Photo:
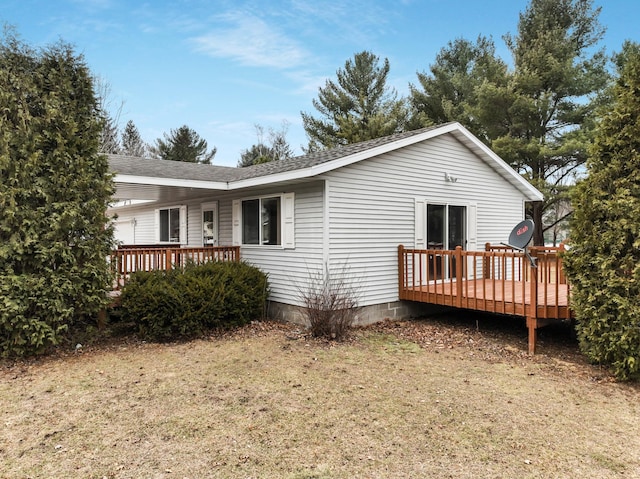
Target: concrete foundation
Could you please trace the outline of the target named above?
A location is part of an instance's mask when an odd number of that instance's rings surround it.
[[[400,320],[432,315],[447,309],[440,306],[408,301],[396,301],[361,307],[356,320],[355,325],[366,325],[387,320]],[[270,319],[304,325],[306,324],[306,320],[302,312],[302,307],[276,302],[270,301],[268,305],[267,316]]]

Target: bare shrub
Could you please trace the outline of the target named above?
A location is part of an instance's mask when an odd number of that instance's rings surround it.
[[[308,323],[311,334],[315,337],[320,337],[335,340],[343,340],[357,318],[360,308],[358,304],[358,292],[357,283],[349,272],[347,265],[343,265],[334,271],[330,271],[327,264],[322,271],[314,272],[309,271],[309,282],[303,287],[299,287],[300,298],[303,304],[301,311]]]

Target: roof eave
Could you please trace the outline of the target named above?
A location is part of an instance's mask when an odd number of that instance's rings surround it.
[[[139,184],[161,186],[179,187],[203,189],[214,190],[228,190],[229,186],[227,182],[220,182],[200,180],[195,180],[171,178],[155,177],[116,174],[114,178],[114,183],[133,184]]]

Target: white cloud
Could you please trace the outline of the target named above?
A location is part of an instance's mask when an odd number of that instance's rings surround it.
[[[304,49],[277,29],[271,26],[261,19],[254,16],[243,14],[228,14],[217,18],[230,26],[223,27],[191,39],[197,50],[215,57],[230,58],[244,65],[287,69],[297,67],[305,62],[307,54]]]
[[[321,1],[309,2],[305,0],[291,0],[292,15],[297,19],[299,24],[311,35],[317,35],[326,37],[326,32],[331,32],[331,37],[353,44],[368,45],[388,28],[388,21],[394,14],[393,8],[379,3],[366,0],[349,0],[340,2],[328,1]]]

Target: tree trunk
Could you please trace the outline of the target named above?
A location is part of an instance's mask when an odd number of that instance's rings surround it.
[[[535,246],[544,246],[544,236],[543,213],[543,202],[531,202],[531,213],[532,219],[535,224],[535,228],[533,238],[533,242]]]

